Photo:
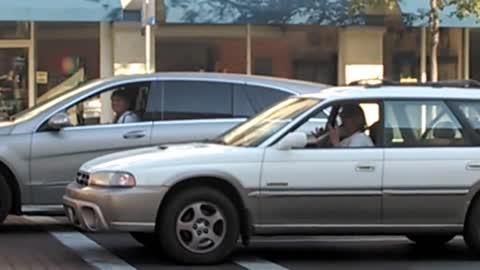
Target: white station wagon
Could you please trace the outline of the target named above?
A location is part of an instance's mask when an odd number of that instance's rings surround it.
[[[116,230],[129,232],[144,245],[160,245],[166,254],[181,263],[202,264],[215,263],[224,259],[231,253],[240,237],[246,245],[250,237],[260,235],[321,235],[328,234],[403,235],[420,245],[441,245],[461,234],[475,253],[480,253],[480,90],[438,85],[420,86],[355,86],[326,89],[317,94],[292,97],[281,102],[209,143],[162,145],[104,156],[86,163],[80,169],[77,181],[69,185],[64,196],[65,209],[72,223],[88,231]],[[328,125],[342,127],[348,125],[341,116],[345,107],[353,105],[360,109],[365,126],[357,132],[370,144],[343,147],[332,139],[321,142],[310,134],[320,135],[311,128],[312,121],[322,115],[328,115]]]

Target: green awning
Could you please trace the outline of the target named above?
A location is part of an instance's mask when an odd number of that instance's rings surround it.
[[[116,21],[122,19],[123,11],[120,0],[0,0],[0,21],[46,21],[85,22]]]
[[[428,17],[422,15],[430,10],[430,0],[399,0],[398,3],[401,10],[403,14],[405,23],[408,26],[412,26],[416,27],[423,26],[428,26]],[[469,28],[480,27],[480,23],[479,18],[472,16],[460,19],[454,13],[456,9],[455,5],[444,7],[446,8],[440,12],[440,27],[465,28]]]

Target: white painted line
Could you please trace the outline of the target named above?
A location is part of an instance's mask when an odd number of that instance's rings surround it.
[[[74,251],[78,255],[87,263],[99,270],[135,270],[135,268],[116,256],[112,254],[101,246],[81,233],[75,231],[65,232],[54,232],[50,231],[49,233],[64,245]],[[49,217],[31,217],[25,216],[25,218],[37,224],[43,225],[48,224],[61,224],[59,220]]]
[[[269,261],[265,260],[264,259],[252,256],[242,256],[234,259],[233,262],[238,265],[246,269],[251,270],[287,270],[289,269]]]

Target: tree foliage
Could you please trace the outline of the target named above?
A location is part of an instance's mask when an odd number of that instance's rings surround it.
[[[166,0],[167,6],[180,10],[183,17],[179,20],[189,23],[236,23],[240,24],[244,23],[261,24],[311,24],[326,25],[330,24],[339,25],[365,24],[365,20],[360,13],[356,14],[351,14],[350,4],[351,0]]]

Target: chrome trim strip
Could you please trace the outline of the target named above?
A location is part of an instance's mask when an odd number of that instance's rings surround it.
[[[155,223],[153,222],[110,222],[110,225],[117,226],[123,226],[140,227],[154,227],[155,225]]]
[[[210,123],[240,123],[246,120],[248,118],[219,118],[217,119],[198,119],[178,120],[168,120],[154,121],[154,125],[160,125],[179,124],[183,124]]]
[[[379,190],[315,190],[311,191],[305,190],[307,191],[301,190],[290,190],[280,191],[282,190],[274,191],[266,190],[264,191],[255,191],[248,194],[249,197],[257,197],[261,198],[266,197],[313,197],[322,196],[326,197],[335,196],[381,196],[382,192]]]
[[[464,224],[284,224],[280,225],[276,224],[253,224],[253,228],[264,229],[276,229],[287,228],[285,229],[294,228],[408,228],[412,227],[423,228],[462,228]]]
[[[152,122],[154,121],[142,121],[144,122],[125,123],[121,124],[121,126],[118,124],[113,123],[111,124],[99,124],[95,125],[79,126],[75,126],[63,128],[63,131],[68,131],[73,130],[77,131],[78,130],[84,130],[99,129],[103,129],[115,127],[128,128],[132,127],[147,128],[151,128],[152,126]]]
[[[64,208],[63,205],[59,204],[60,205],[24,205],[21,207],[21,211],[22,213],[31,212],[64,212]]]
[[[468,189],[424,189],[426,190],[418,189],[408,189],[410,190],[402,189],[386,189],[382,192],[386,195],[395,196],[409,196],[436,195],[450,195],[461,196],[466,195],[470,192],[469,191]]]

